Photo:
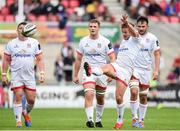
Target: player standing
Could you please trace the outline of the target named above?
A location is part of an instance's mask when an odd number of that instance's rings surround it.
[[[2,80],[4,84],[8,83],[7,79],[7,75],[6,73],[9,66],[10,66],[11,74],[11,83],[10,87],[14,94],[13,108],[16,121],[16,126],[20,128],[21,127],[22,127],[21,117],[22,113],[25,119],[25,125],[30,128],[31,124],[29,114],[33,107],[35,102],[36,92],[36,86],[34,70],[34,64],[35,58],[40,71],[40,82],[44,82],[44,65],[42,53],[39,42],[35,39],[28,37],[26,37],[22,35],[22,31],[24,27],[27,23],[25,22],[21,22],[17,27],[17,38],[16,38],[12,40],[6,45],[4,53],[4,57],[2,67]],[[27,102],[26,107],[26,111],[22,112],[22,96],[25,94]]]
[[[115,93],[117,106],[117,121],[114,127],[114,129],[119,129],[122,127],[123,123],[124,107],[123,98],[125,91],[133,73],[134,65],[135,57],[136,59],[139,49],[139,41],[138,34],[134,29],[132,25],[127,20],[127,15],[123,15],[122,20],[122,24],[121,26],[123,38],[122,42],[121,42],[118,54],[117,59],[115,62],[108,64],[105,65],[101,67],[93,67],[86,62],[84,63],[86,74],[90,75],[94,74],[98,76],[100,76],[104,74],[113,78],[116,79],[116,89]]]
[[[115,61],[115,54],[110,41],[99,33],[100,26],[100,22],[96,19],[93,19],[89,21],[89,25],[88,26],[90,35],[86,36],[87,37],[82,38],[79,44],[79,48],[77,50],[77,56],[74,67],[74,73],[73,80],[77,85],[79,82],[78,73],[80,69],[80,66],[82,62],[82,58],[84,57],[84,61],[88,62],[92,67],[99,67],[104,65],[108,62],[106,58],[108,54],[109,57],[111,62]],[[87,117],[87,121],[86,123],[87,127],[92,128],[94,127],[93,112],[94,112],[93,103],[94,93],[96,90],[96,98],[97,102],[96,109],[96,121],[95,126],[98,127],[103,127],[101,120],[104,108],[104,96],[107,86],[108,81],[108,77],[104,75],[100,76],[93,76],[95,75],[87,76],[83,71],[82,82],[84,88],[85,96],[85,110]]]
[[[158,76],[159,67],[160,61],[160,49],[159,42],[156,36],[149,32],[147,32],[148,28],[148,20],[146,17],[140,16],[137,20],[137,29],[140,36],[140,50],[138,54],[137,58],[135,62],[135,66],[134,73],[132,79],[130,83],[131,93],[130,104],[133,117],[132,120],[132,125],[133,127],[137,127],[144,128],[144,119],[146,114],[147,106],[147,96],[149,88],[149,84],[151,79],[151,75],[152,59],[153,55],[155,59],[155,62],[153,72],[153,80],[157,80]],[[138,93],[139,91],[140,103],[141,104],[138,104],[137,99]],[[139,122],[137,112],[139,107]]]

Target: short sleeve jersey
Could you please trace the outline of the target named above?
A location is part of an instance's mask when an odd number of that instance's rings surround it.
[[[35,39],[31,38],[26,39],[28,40],[22,41],[17,38],[15,38],[8,43],[5,48],[5,54],[11,56],[11,61],[10,66],[12,78],[11,80],[13,81],[28,80],[35,80],[34,70],[34,66],[35,56],[40,54],[41,53],[42,53],[39,42]]]
[[[146,35],[141,35],[140,38],[140,50],[137,56],[137,58],[135,62],[135,66],[136,68],[140,68],[148,70],[150,70],[152,66],[152,54],[156,51],[160,50],[160,47],[159,42],[156,36],[151,33],[147,32],[149,33],[144,34]]]
[[[122,41],[120,45],[118,53],[116,62],[119,66],[127,69],[132,72],[132,71],[134,67],[134,63],[140,48],[139,47],[139,37],[131,37],[127,40],[122,40]]]
[[[98,67],[103,65],[107,63],[107,55],[108,55],[114,52],[114,50],[111,43],[108,39],[101,35],[98,35],[100,36],[96,39],[92,39],[88,36],[85,37],[80,40],[79,47],[77,50],[77,53],[84,56],[84,61],[85,61],[91,64],[91,66],[98,66]]]

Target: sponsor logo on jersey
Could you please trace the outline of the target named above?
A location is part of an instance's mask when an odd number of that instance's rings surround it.
[[[13,47],[15,48],[19,48],[19,46],[17,44]]]
[[[85,47],[89,47],[88,43],[86,43]]]
[[[146,41],[148,44],[150,41],[150,39],[147,38]]]
[[[146,48],[141,48],[140,51],[148,51],[148,49]]]
[[[101,43],[97,43],[97,48],[101,48]]]
[[[102,56],[99,54],[95,53],[93,54],[85,53],[85,56],[89,56],[93,57],[98,56]]]
[[[27,53],[27,51],[26,50],[22,50],[20,51],[13,56],[18,57],[22,57],[20,58],[24,57],[23,58],[27,57],[31,57],[32,55]]]
[[[27,43],[27,48],[31,48],[31,44],[29,43]]]
[[[129,50],[128,48],[119,48],[119,52],[123,52]]]

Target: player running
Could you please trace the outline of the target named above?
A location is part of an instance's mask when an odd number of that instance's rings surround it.
[[[74,72],[73,81],[77,84],[79,84],[79,80],[78,75],[82,61],[83,56],[84,57],[84,61],[88,62],[92,67],[99,67],[105,65],[107,62],[107,56],[109,56],[111,62],[115,61],[115,54],[112,46],[110,41],[99,33],[100,26],[100,22],[95,19],[93,19],[89,21],[89,25],[88,26],[90,35],[83,38],[81,40],[79,44],[79,48],[77,50],[77,56],[74,67]],[[96,121],[95,126],[100,128],[103,127],[101,120],[104,108],[104,96],[107,86],[108,81],[108,77],[104,75],[100,76],[94,76],[96,75],[87,76],[83,71],[82,82],[84,88],[85,96],[85,110],[87,117],[86,127],[92,128],[94,127],[94,123],[93,116],[94,112],[93,103],[94,93],[96,90],[96,102],[97,100],[96,109]]]
[[[6,73],[9,66],[10,66],[11,74],[11,83],[10,87],[14,94],[14,101],[13,108],[16,121],[16,126],[20,128],[21,126],[22,128],[21,115],[23,114],[25,121],[25,125],[30,128],[31,124],[29,113],[33,108],[35,102],[36,92],[36,88],[34,69],[34,64],[35,58],[40,71],[40,82],[44,82],[44,66],[42,52],[40,45],[38,41],[32,38],[26,37],[22,35],[22,31],[24,27],[27,23],[25,22],[21,22],[17,27],[17,38],[16,38],[12,40],[6,45],[4,53],[4,57],[2,67],[2,81],[5,85],[6,84],[8,83],[7,79],[7,75]],[[25,111],[22,111],[22,96],[25,94],[27,102]]]
[[[148,20],[146,17],[140,16],[137,20],[137,29],[140,36],[140,50],[138,54],[137,58],[135,62],[135,67],[133,76],[131,81],[130,84],[131,93],[130,104],[131,109],[133,118],[132,119],[132,125],[133,127],[137,127],[144,128],[144,119],[146,114],[147,106],[147,96],[149,88],[149,84],[151,79],[151,75],[152,59],[153,55],[155,59],[155,62],[153,72],[153,80],[157,80],[160,61],[160,49],[159,42],[156,36],[146,30],[148,30]],[[140,102],[140,104],[139,105],[137,101],[138,95],[139,92]],[[138,107],[139,109],[139,121],[138,118]]]
[[[94,67],[90,65],[86,61],[84,64],[84,68],[86,72],[87,75],[90,76],[93,74],[100,76],[104,74],[113,78],[116,79],[116,89],[115,93],[117,106],[117,121],[114,127],[114,129],[120,129],[123,125],[124,106],[123,99],[124,93],[127,87],[133,73],[134,66],[134,62],[137,56],[137,54],[139,50],[139,43],[138,34],[134,29],[132,25],[127,21],[127,15],[123,15],[122,18],[122,23],[121,27],[122,31],[123,39],[120,45],[119,51],[117,56],[117,60],[115,62],[99,67]]]

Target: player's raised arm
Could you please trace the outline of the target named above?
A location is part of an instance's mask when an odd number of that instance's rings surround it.
[[[121,20],[123,24],[127,24],[128,27],[130,32],[131,36],[136,37],[140,36],[139,35],[135,28],[134,29],[134,25],[128,21],[128,15],[124,14],[126,15],[122,15],[122,19]]]

